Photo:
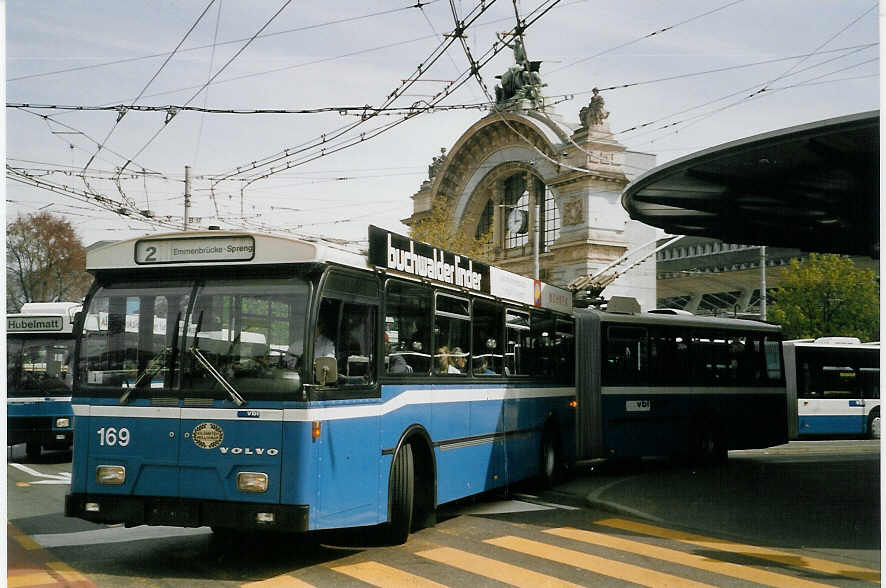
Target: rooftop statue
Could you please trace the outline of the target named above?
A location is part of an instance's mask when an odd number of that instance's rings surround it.
[[[545,85],[541,81],[539,72],[541,61],[529,61],[523,44],[520,38],[514,37],[512,41],[507,41],[507,34],[498,33],[498,37],[505,45],[513,50],[515,64],[507,69],[504,74],[495,77],[501,80],[501,84],[495,86],[496,106],[504,106],[519,100],[529,100],[537,107],[542,101],[540,90]]]
[[[439,171],[446,159],[446,148],[441,146],[441,155],[432,157],[432,162],[428,168],[428,180],[433,180]]]
[[[603,97],[599,93],[599,89],[595,87],[592,91],[593,95],[589,105],[582,108],[579,113],[579,118],[582,126],[587,128],[595,126],[599,126],[603,124],[605,120],[609,116],[609,112],[604,107],[605,103]]]

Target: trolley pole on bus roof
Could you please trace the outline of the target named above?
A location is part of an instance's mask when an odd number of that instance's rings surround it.
[[[188,228],[190,201],[190,166],[185,165],[185,182],[184,205],[183,230],[187,232]]]

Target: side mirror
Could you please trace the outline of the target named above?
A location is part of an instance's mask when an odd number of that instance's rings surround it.
[[[314,380],[316,384],[323,386],[337,381],[338,376],[337,369],[337,362],[335,358],[331,357],[319,357],[314,360],[313,366]]]

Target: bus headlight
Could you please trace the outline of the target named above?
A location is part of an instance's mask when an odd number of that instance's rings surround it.
[[[122,485],[125,481],[125,467],[112,465],[99,465],[96,470],[96,478],[98,483],[104,485]]]
[[[70,419],[66,417],[62,417],[64,418],[57,418],[55,422],[55,427],[58,428],[69,428],[70,426]]]
[[[254,472],[240,472],[237,476],[237,489],[244,492],[253,492],[258,493],[267,491],[268,485],[268,476],[266,473]]]

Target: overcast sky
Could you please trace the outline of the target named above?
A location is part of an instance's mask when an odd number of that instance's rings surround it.
[[[165,229],[110,209],[147,210],[180,226],[184,207],[184,169],[191,168],[191,213],[204,226],[263,228],[365,241],[368,223],[406,233],[399,221],[412,213],[412,196],[426,177],[430,161],[488,111],[462,108],[424,112],[404,121],[402,109],[363,119],[348,107],[468,106],[488,101],[480,82],[471,77],[465,51],[457,40],[441,53],[455,28],[452,8],[468,25],[463,38],[473,57],[482,62],[499,34],[513,29],[515,6],[511,1],[452,1],[381,0],[304,2],[277,0],[168,0],[137,1],[6,0],[6,102],[33,106],[6,109],[7,159],[17,179],[52,187],[52,192],[7,177],[7,219],[42,209],[69,217],[85,243],[136,236]],[[524,36],[529,59],[540,62],[544,92],[562,119],[576,122],[594,87],[602,88],[615,137],[629,149],[656,154],[658,164],[712,146],[770,130],[879,108],[878,4],[870,0],[680,0],[675,2],[563,0],[541,15],[550,2],[520,0],[515,9],[529,25]],[[128,111],[121,117],[116,110],[53,110],[38,105],[81,107],[123,106],[170,106],[247,111],[241,114],[188,111]],[[489,94],[514,57],[507,48],[479,69]],[[263,109],[323,112],[270,114],[248,112]]]

